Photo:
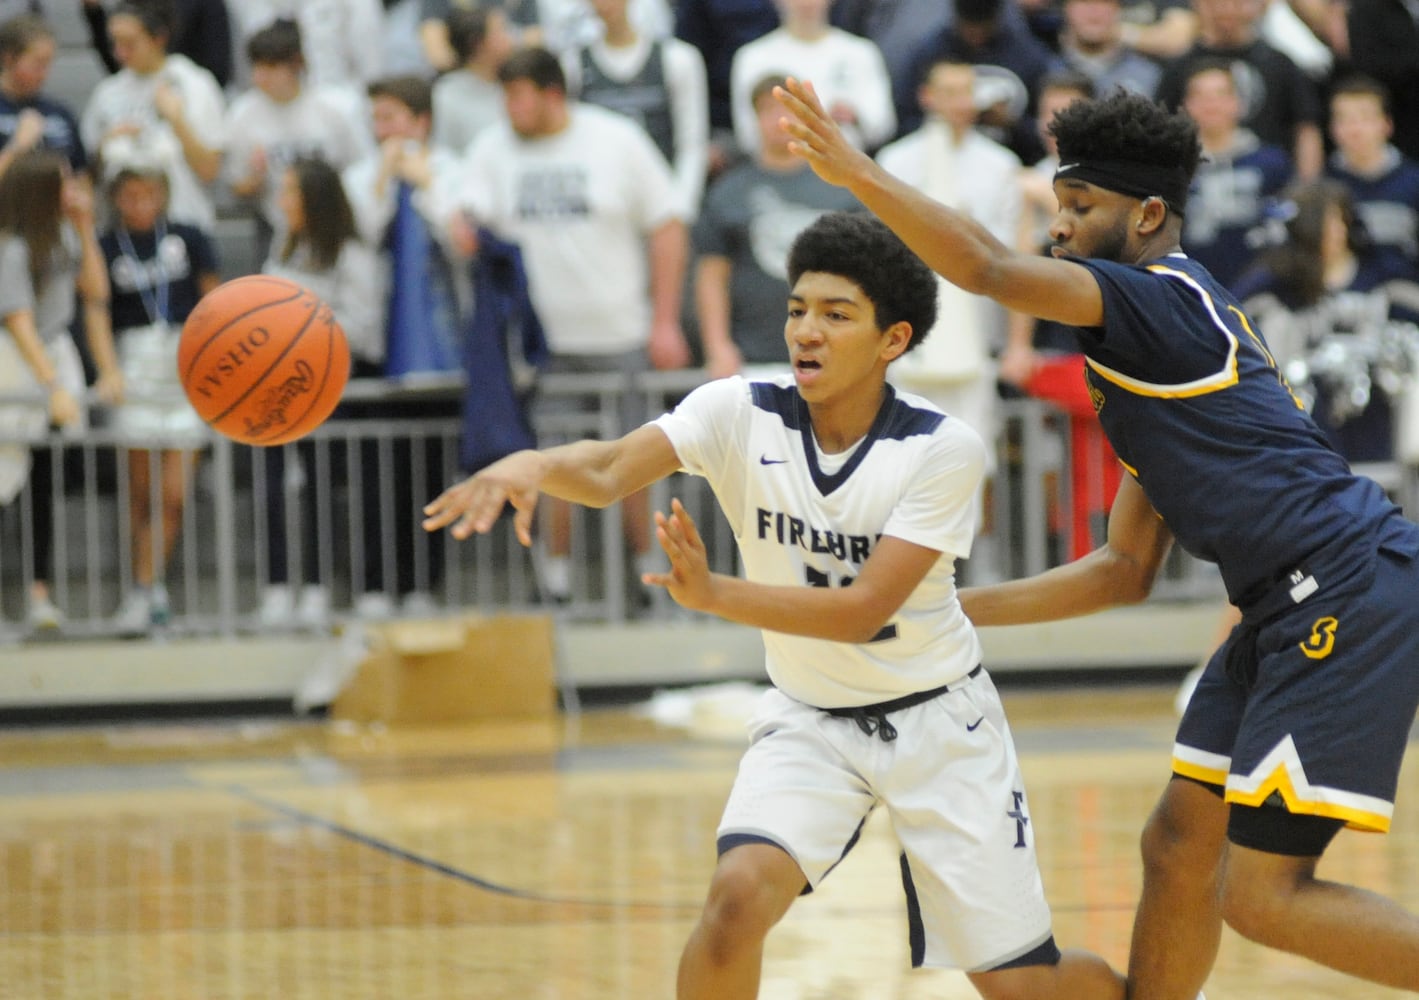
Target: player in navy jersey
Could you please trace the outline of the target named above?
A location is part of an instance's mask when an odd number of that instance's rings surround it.
[[[1387,830],[1401,759],[1419,697],[1418,527],[1405,520],[1374,482],[1353,475],[1291,393],[1262,338],[1228,292],[1178,249],[1187,191],[1200,154],[1194,124],[1126,93],[1070,105],[1052,121],[1062,161],[1053,182],[1060,208],[1051,228],[1052,258],[1023,255],[998,243],[976,224],[892,179],[846,143],[808,86],[791,80],[783,98],[796,150],[826,179],[847,187],[946,279],[1019,311],[1077,326],[1087,360],[1086,379],[1105,430],[1128,472],[1112,508],[1106,544],[1079,560],[1027,579],[963,592],[962,605],[977,626],[1065,618],[1144,599],[1174,538],[1193,555],[1216,562],[1243,621],[1211,661],[1179,726],[1170,781],[1143,834],[1145,884],[1134,930],[1129,976],[1133,1000],[1192,1000],[1215,958],[1223,920],[1248,937],[1375,982],[1419,991],[1419,918],[1375,894],[1315,878],[1317,861],[1341,826]]]
[[[738,541],[746,578],[711,573],[697,529],[678,501],[656,519],[658,540],[671,561],[669,571],[643,576],[685,606],[762,629],[771,681],[750,724],[750,741],[718,829],[719,860],[702,914],[680,960],[679,1000],[750,1000],[758,994],[764,938],[798,896],[819,884],[854,844],[869,813],[883,806],[901,846],[912,964],[962,968],[985,998],[1123,998],[1123,980],[1099,957],[1056,947],[1039,874],[1024,787],[998,694],[982,667],[979,640],[955,598],[954,560],[968,554],[975,527],[973,497],[984,470],[984,446],[977,433],[921,398],[889,387],[886,368],[930,331],[936,313],[936,278],[883,224],[864,213],[828,213],[802,231],[789,252],[786,341],[793,372],[764,382],[732,377],[701,385],[673,411],[613,442],[588,441],[510,456],[447,491],[425,508],[429,530],[451,525],[457,538],[488,531],[509,502],[522,543],[530,544],[534,506],[542,493],[600,508],[681,469],[707,478]]]

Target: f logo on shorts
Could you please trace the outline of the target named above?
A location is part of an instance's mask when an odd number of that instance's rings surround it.
[[[1338,620],[1332,616],[1325,616],[1318,619],[1313,626],[1310,634],[1307,639],[1299,644],[1300,649],[1306,657],[1315,660],[1323,659],[1330,655],[1333,649],[1335,641],[1335,636],[1338,626]]]
[[[1024,793],[1020,791],[1013,791],[1014,808],[1007,812],[1007,816],[1015,821],[1017,829],[1017,839],[1014,848],[1022,848],[1026,847],[1025,830],[1030,821],[1024,810]]]

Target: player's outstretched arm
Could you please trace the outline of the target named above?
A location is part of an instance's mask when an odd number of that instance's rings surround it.
[[[884,535],[849,586],[842,580],[832,586],[770,585],[709,571],[705,548],[693,520],[677,499],[668,515],[656,512],[656,537],[671,563],[668,573],[643,575],[643,583],[665,587],[677,602],[688,609],[707,612],[738,623],[779,632],[857,644],[871,640],[889,621],[941,556],[938,551]]]
[[[822,179],[851,191],[862,203],[892,229],[930,268],[965,291],[990,297],[1010,309],[1075,326],[1090,327],[1102,324],[1102,295],[1092,274],[1078,264],[1033,254],[1022,254],[1001,242],[968,216],[942,205],[886,171],[846,140],[837,124],[823,108],[809,82],[791,79],[774,93],[789,113],[781,124],[793,138],[791,147]]]
[[[1158,571],[1172,544],[1172,535],[1133,477],[1124,477],[1110,512],[1107,543],[1082,558],[1031,577],[989,586],[963,589],[959,596],[964,611],[976,626],[999,626],[1053,620],[1084,615],[1110,607],[1142,601],[1149,595]]]
[[[532,520],[538,497],[542,493],[591,507],[605,507],[678,470],[680,461],[664,432],[649,423],[614,441],[606,442],[588,440],[538,451],[528,450],[510,455],[446,490],[423,508],[425,530],[431,531],[451,525],[454,537],[461,539],[490,530],[507,504],[515,508],[514,526],[520,542],[531,545]]]

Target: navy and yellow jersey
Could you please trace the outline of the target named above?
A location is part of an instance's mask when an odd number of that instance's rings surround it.
[[[1182,547],[1195,556],[1218,564],[1232,602],[1243,605],[1323,544],[1344,539],[1375,539],[1398,510],[1371,479],[1354,476],[1284,381],[1263,338],[1228,292],[1199,264],[1179,252],[1142,265],[1080,259],[1096,278],[1103,296],[1104,325],[1079,331],[1090,393],[1109,441]]]

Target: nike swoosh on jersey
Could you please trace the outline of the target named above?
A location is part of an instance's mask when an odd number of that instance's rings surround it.
[[[765,455],[761,455],[760,461],[761,465],[786,464],[787,460],[783,459],[770,459]]]
[[[984,721],[983,716],[973,723],[969,724],[965,727],[968,732],[974,732],[981,724]]]

